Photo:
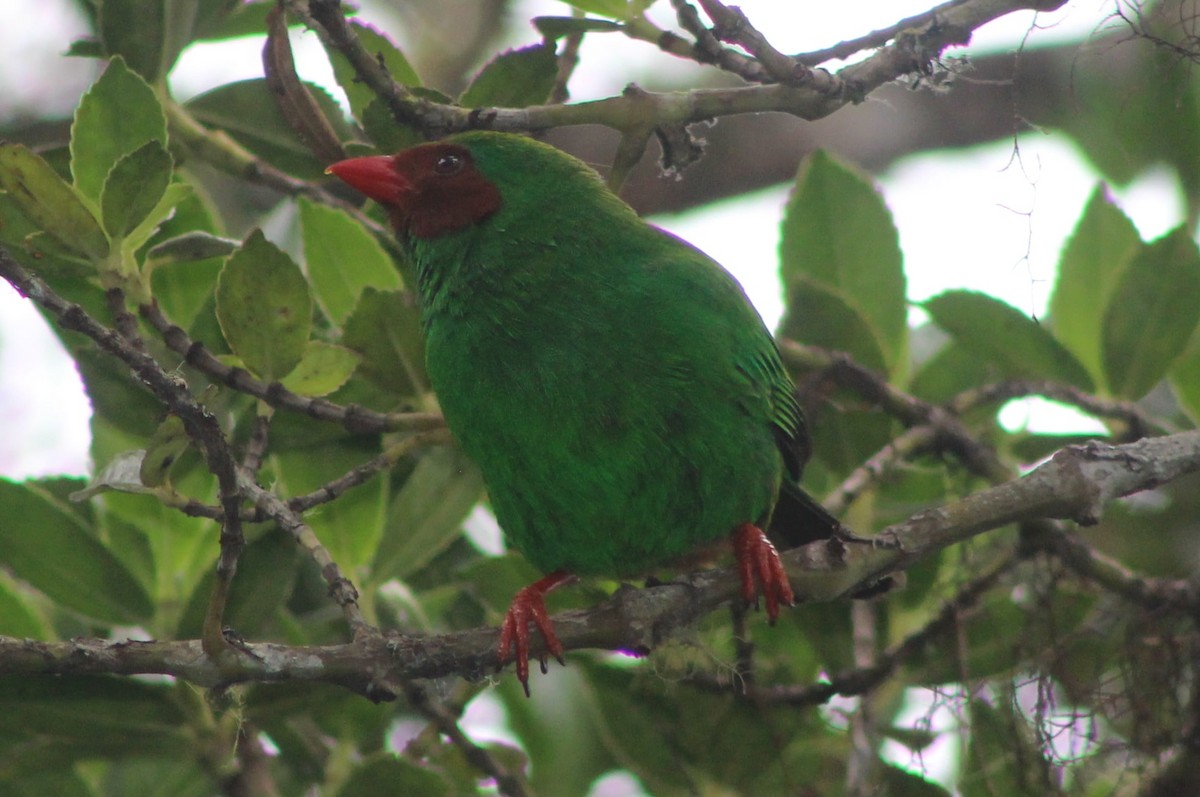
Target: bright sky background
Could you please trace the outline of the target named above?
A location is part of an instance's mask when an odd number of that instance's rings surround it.
[[[906,262],[910,300],[918,302],[948,288],[963,287],[987,292],[1030,314],[1043,314],[1059,250],[1098,177],[1063,136],[1032,133],[1021,137],[1021,160],[1013,160],[1011,141],[905,159],[881,177],[881,188],[897,224]],[[16,477],[60,472],[83,473],[87,466],[86,406],[72,368],[34,313],[6,287],[0,289],[0,390],[0,414],[7,432],[0,439],[0,473]],[[788,187],[777,187],[680,215],[657,217],[654,221],[700,246],[736,274],[771,326],[783,310],[775,269],[778,226]],[[741,7],[781,50],[793,52],[820,48],[928,8],[928,0],[864,0],[835,4],[742,0]],[[1006,50],[1025,38],[1029,47],[1083,38],[1106,25],[1112,0],[1074,0],[1053,14],[1015,13],[978,31],[971,48],[973,54]],[[640,68],[687,69],[649,46],[614,36],[590,36],[572,85],[574,99],[606,96]],[[43,2],[38,26],[25,25],[16,3],[0,5],[0,42],[8,64],[21,64],[29,75],[59,58],[65,30],[83,30],[65,2]],[[177,96],[190,96],[227,81],[261,74],[260,41],[246,40],[223,45],[197,47],[185,54],[172,77]],[[1116,197],[1146,238],[1161,234],[1183,218],[1179,194],[1166,173],[1146,175]],[[54,105],[69,109],[87,83],[89,64],[80,60],[77,79],[60,82],[53,94],[16,71],[0,73],[0,90],[31,109]],[[334,86],[313,33],[294,36],[303,76]],[[570,10],[556,0],[527,0],[516,15],[563,14]],[[1039,409],[1034,425],[1076,423]],[[669,22],[670,8],[662,2],[650,14],[662,24]],[[536,41],[532,27],[527,38],[512,44]],[[620,62],[615,81],[609,64]],[[1018,424],[1020,413],[1005,420]]]

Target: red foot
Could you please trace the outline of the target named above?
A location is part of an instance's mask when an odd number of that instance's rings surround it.
[[[510,651],[515,659],[517,676],[523,687],[526,695],[530,695],[529,683],[529,622],[534,623],[543,639],[546,651],[554,656],[560,663],[565,665],[563,646],[554,633],[553,626],[545,607],[544,595],[575,578],[564,571],[557,571],[520,590],[514,597],[503,621],[497,653],[498,666],[503,666],[509,659]],[[547,669],[545,653],[538,657],[543,674]]]
[[[791,606],[796,600],[778,552],[760,528],[750,523],[744,523],[735,529],[731,538],[741,581],[741,595],[746,603],[756,603],[759,590],[764,595],[769,623],[773,625],[778,617],[780,604]]]

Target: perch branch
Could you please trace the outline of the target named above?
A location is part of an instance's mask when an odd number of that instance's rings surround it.
[[[357,77],[386,103],[396,121],[434,137],[469,129],[489,129],[513,132],[533,132],[570,125],[598,124],[636,135],[650,117],[656,125],[683,125],[736,114],[778,111],[811,121],[822,118],[851,103],[861,102],[870,92],[905,75],[927,72],[929,63],[949,47],[965,44],[974,30],[992,20],[1021,9],[1056,7],[1062,0],[1052,3],[1031,0],[965,0],[944,5],[934,24],[915,30],[860,62],[833,73],[799,67],[805,74],[803,85],[760,85],[663,93],[643,92],[636,97],[618,96],[588,102],[534,106],[523,108],[468,108],[433,102],[396,83],[378,61],[362,46],[336,0],[309,0],[307,14],[327,45],[343,53],[356,70]],[[695,61],[713,57],[710,46],[686,47]],[[684,49],[674,45],[670,51],[678,54]]]
[[[1047,518],[1068,518],[1095,523],[1103,506],[1118,497],[1149,489],[1200,469],[1200,430],[1118,446],[1095,444],[1068,447],[1028,475],[917,515],[885,530],[871,543],[822,541],[785,552],[783,558],[800,601],[831,601],[869,586],[883,576],[904,569],[946,547],[1008,523]],[[173,675],[206,686],[242,681],[317,681],[339,684],[374,700],[395,699],[406,679],[455,675],[481,679],[494,668],[498,630],[489,627],[436,635],[393,633],[361,635],[346,645],[299,648],[252,642],[219,666],[201,654],[198,642],[115,642],[91,638],[49,643],[0,637],[0,674],[160,673]],[[668,584],[640,589],[624,587],[592,609],[563,612],[554,618],[556,633],[567,649],[596,648],[644,653],[702,617],[737,598],[741,584],[734,567],[688,573]],[[1181,582],[1157,597],[1190,612],[1200,609],[1200,596],[1195,585]],[[540,654],[536,643],[530,655]]]

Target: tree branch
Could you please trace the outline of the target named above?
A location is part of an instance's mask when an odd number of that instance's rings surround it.
[[[728,115],[777,111],[813,121],[824,117],[849,104],[861,102],[870,92],[905,75],[926,73],[929,63],[950,47],[967,43],[974,29],[1017,10],[1057,8],[1064,0],[1049,3],[1036,0],[967,0],[942,6],[943,11],[921,30],[910,30],[868,58],[834,73],[804,68],[803,85],[761,85],[664,93],[644,92],[573,104],[554,104],[517,108],[467,108],[429,101],[396,82],[358,40],[336,0],[309,0],[307,18],[313,21],[327,44],[345,55],[361,80],[387,104],[396,120],[431,137],[477,128],[514,132],[535,132],[568,125],[599,124],[633,136],[652,118],[654,125],[678,125],[706,121]],[[690,51],[694,59],[702,62],[717,57],[701,43]]]
[[[171,322],[155,302],[139,307],[142,318],[157,330],[168,347],[182,356],[186,363],[219,383],[263,401],[271,406],[307,415],[318,420],[336,423],[352,433],[379,433],[387,431],[426,431],[444,428],[444,422],[440,414],[407,412],[399,413],[380,413],[355,404],[340,405],[325,399],[299,395],[288,390],[279,382],[267,383],[259,381],[244,369],[227,365],[214,356],[201,342],[192,340],[186,331]]]
[[[827,540],[788,551],[782,554],[799,601],[827,602],[854,593],[951,545],[1009,523],[1042,518],[1072,518],[1087,523],[1096,522],[1103,506],[1116,498],[1159,486],[1200,468],[1200,430],[1118,446],[1094,444],[1068,447],[1027,476],[927,511],[886,529],[870,542]],[[479,679],[496,667],[497,628],[478,628],[437,635],[414,635],[396,631],[363,635],[344,646],[292,647],[267,643],[248,643],[227,652],[219,666],[202,653],[198,642],[117,642],[93,639],[41,642],[0,637],[0,674],[163,673],[206,686],[245,681],[317,681],[341,685],[373,700],[393,700],[408,680],[456,675]],[[595,607],[558,614],[554,619],[557,636],[568,650],[595,648],[644,654],[711,612],[738,598],[741,583],[734,567],[688,573],[667,584],[641,589],[625,586]],[[1200,609],[1197,585],[1178,583],[1155,598],[1192,612]],[[540,637],[535,637],[531,656],[540,654]]]

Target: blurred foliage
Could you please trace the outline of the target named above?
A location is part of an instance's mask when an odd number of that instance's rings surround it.
[[[429,688],[468,713],[465,726],[503,766],[526,772],[533,793],[573,797],[614,771],[628,773],[648,794],[847,794],[849,761],[868,768],[875,795],[1133,794],[1195,724],[1196,630],[1193,617],[1125,601],[1043,555],[1018,560],[962,609],[947,633],[931,631],[944,606],[979,574],[1020,550],[1018,532],[1003,529],[915,565],[905,589],[866,607],[876,655],[927,633],[868,694],[819,707],[790,696],[856,666],[863,617],[846,603],[800,606],[769,631],[752,615],[754,673],[739,672],[728,616],[713,616],[640,662],[618,654],[571,654],[567,668],[537,679],[532,700],[505,674],[489,689],[447,678]],[[165,77],[188,44],[261,32],[270,2],[108,0],[87,5],[95,34],[70,49],[101,60],[105,69],[78,105],[67,150],[0,144],[0,245],[60,293],[100,318],[110,318],[104,291],[118,286],[135,302],[155,301],[170,320],[227,362],[298,393],[385,411],[435,407],[424,373],[416,312],[403,275],[411,270],[345,210],[214,177],[201,142],[235,141],[282,174],[318,181],[324,166],[295,135],[262,80],[228,84],[179,106],[168,95]],[[782,221],[781,276],[789,304],[780,335],[848,353],[896,387],[933,403],[1003,379],[1044,380],[1143,406],[1166,429],[1192,428],[1200,417],[1200,260],[1192,233],[1200,196],[1196,165],[1199,88],[1169,5],[1144,28],[1176,50],[1144,41],[1135,64],[1117,76],[1081,70],[1077,105],[1046,124],[1074,140],[1114,184],[1159,164],[1175,174],[1193,212],[1187,224],[1147,242],[1098,185],[1063,253],[1047,319],[1033,319],[987,296],[952,290],[923,305],[940,334],[908,329],[903,260],[891,216],[868,176],[823,151],[802,162]],[[0,679],[0,794],[201,795],[229,792],[257,749],[275,795],[464,795],[496,791],[465,753],[406,701],[378,706],[331,686],[260,684],[207,693],[182,682],[94,677]],[[216,481],[182,437],[179,422],[77,333],[59,331],[92,400],[96,478],[0,482],[0,634],[44,640],[143,633],[162,639],[198,636],[214,576],[218,525],[177,511],[160,500],[170,493],[213,504]],[[321,506],[306,519],[359,590],[368,620],[404,630],[443,632],[495,621],[531,571],[518,557],[487,555],[460,534],[484,492],[478,472],[453,449],[434,449]],[[382,31],[355,26],[396,79],[436,100],[452,93],[470,106],[541,104],[555,88],[558,38],[611,35],[647,7],[637,0],[572,0],[578,15],[537,20],[548,41],[495,53],[486,24],[504,4],[483,4],[458,50],[428,69],[444,77],[422,84],[428,46],[406,55]],[[244,637],[304,646],[347,640],[314,565],[279,528],[251,523],[226,619]],[[1143,577],[1178,578],[1195,572],[1200,493],[1190,478],[1113,507],[1088,541]],[[390,435],[356,434],[291,413],[275,414],[259,481],[287,498],[318,489],[386,449]],[[901,432],[901,424],[844,387],[812,398],[817,441],[806,484],[830,490]],[[923,452],[899,464],[849,508],[849,523],[864,533],[987,485],[951,456]],[[420,139],[392,122],[340,53],[329,54],[353,118],[321,91],[316,106],[339,136],[362,152]],[[996,403],[973,407],[962,419],[1014,472],[1069,441],[1001,428]],[[241,447],[269,410],[185,365],[177,372]],[[957,748],[956,765],[941,785],[922,775],[921,756],[937,741]],[[180,362],[146,326],[147,349],[170,369]],[[1101,417],[1115,440],[1127,432],[1122,421]],[[256,228],[272,215],[273,241]],[[259,205],[226,195],[251,192]]]

